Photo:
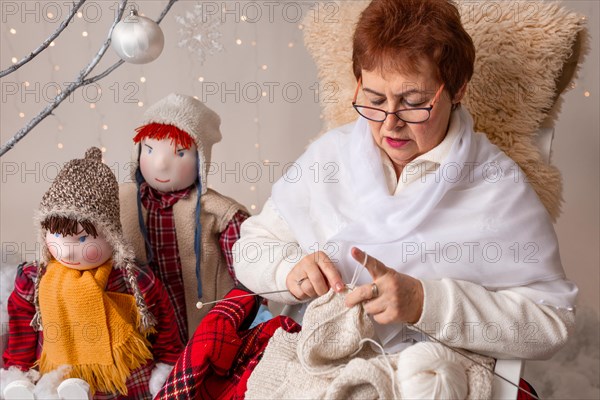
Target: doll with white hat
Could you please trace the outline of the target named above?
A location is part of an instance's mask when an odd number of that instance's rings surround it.
[[[127,237],[131,239],[138,262],[149,264],[166,288],[174,308],[181,338],[186,343],[209,308],[198,310],[195,305],[200,301],[204,303],[222,298],[236,283],[231,248],[239,236],[240,225],[249,215],[246,209],[236,201],[208,188],[207,179],[210,168],[212,146],[221,140],[220,116],[194,97],[178,94],[171,94],[148,108],[134,138],[133,175],[135,182],[122,184],[120,188],[121,219]]]
[[[133,250],[124,237],[119,214],[118,184],[110,168],[101,162],[102,154],[98,148],[90,148],[83,159],[75,159],[66,164],[43,197],[38,216],[42,248],[41,263],[20,264],[15,281],[15,288],[8,301],[9,333],[7,348],[3,356],[6,370],[2,370],[2,395],[7,399],[58,398],[62,399],[109,398],[149,399],[160,389],[183,347],[176,330],[173,310],[164,288],[149,269],[135,265]]]

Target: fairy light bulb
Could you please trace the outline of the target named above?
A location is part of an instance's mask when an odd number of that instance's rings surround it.
[[[584,94],[585,97],[590,97],[590,95],[591,95],[589,91],[585,91]]]
[[[57,145],[58,150],[59,149],[63,149],[64,146],[62,142],[61,144],[60,141]]]
[[[102,126],[103,131],[104,130],[108,130],[108,125],[104,124]]]
[[[144,105],[145,104],[141,101],[140,101],[137,103],[138,107],[143,107]]]
[[[55,46],[55,42],[53,40],[49,45],[50,47],[54,47]]]
[[[19,112],[19,116],[20,118],[24,118],[25,117],[25,113],[21,112]]]
[[[11,34],[15,35],[16,34],[16,30],[13,28],[11,28],[10,31]]]
[[[13,64],[16,64],[18,60],[16,57],[12,57],[11,60]]]
[[[89,105],[90,109],[95,109],[96,107],[95,103],[92,103]]]
[[[87,37],[88,36],[88,32],[87,31],[83,31],[82,34],[83,37]]]
[[[267,70],[268,68],[269,67],[265,64],[264,64],[261,66],[262,70]]]
[[[142,76],[141,78],[140,76],[140,81],[141,83],[145,83],[146,82],[146,78]]]
[[[204,82],[205,78],[202,76],[201,75],[198,79],[199,82]]]
[[[238,38],[236,41],[237,46],[238,45],[241,45],[242,44],[242,40]]]
[[[249,207],[253,210],[255,210],[256,209],[256,205],[253,204]]]

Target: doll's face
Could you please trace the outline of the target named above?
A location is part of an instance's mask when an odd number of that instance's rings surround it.
[[[101,234],[95,238],[84,231],[80,224],[78,226],[78,234],[65,236],[58,233],[52,233],[48,231],[46,234],[46,244],[52,256],[59,262],[67,267],[79,270],[87,270],[95,268],[103,264],[112,257],[113,248]]]
[[[147,183],[153,188],[162,192],[171,192],[184,189],[192,185],[196,181],[198,176],[197,163],[197,149],[195,143],[189,149],[176,148],[169,139],[158,140],[148,138],[141,141],[140,168],[142,175]]]

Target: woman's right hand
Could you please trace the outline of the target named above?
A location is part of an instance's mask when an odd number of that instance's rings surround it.
[[[330,259],[327,254],[321,251],[310,254],[302,258],[292,269],[286,277],[286,285],[288,290],[299,300],[305,300],[311,298],[315,298],[324,294],[332,287],[336,293],[344,290],[344,285],[341,276]]]

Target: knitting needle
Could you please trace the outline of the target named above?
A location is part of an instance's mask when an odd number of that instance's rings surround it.
[[[271,292],[254,293],[242,295],[235,296],[218,300],[207,302],[205,303],[200,301],[196,303],[196,307],[197,309],[201,309],[206,305],[214,304],[222,301],[240,298],[252,296],[259,296],[278,293],[289,292],[289,290],[285,289],[286,290],[270,291]]]
[[[446,344],[420,328],[413,324],[409,325],[432,340],[440,344],[454,352],[466,358],[475,364],[485,369],[490,372],[494,375],[510,384],[514,386],[519,390],[526,393],[531,396],[535,399],[540,400],[540,398],[506,378],[496,372],[482,363],[480,363],[467,355],[456,349]]]

